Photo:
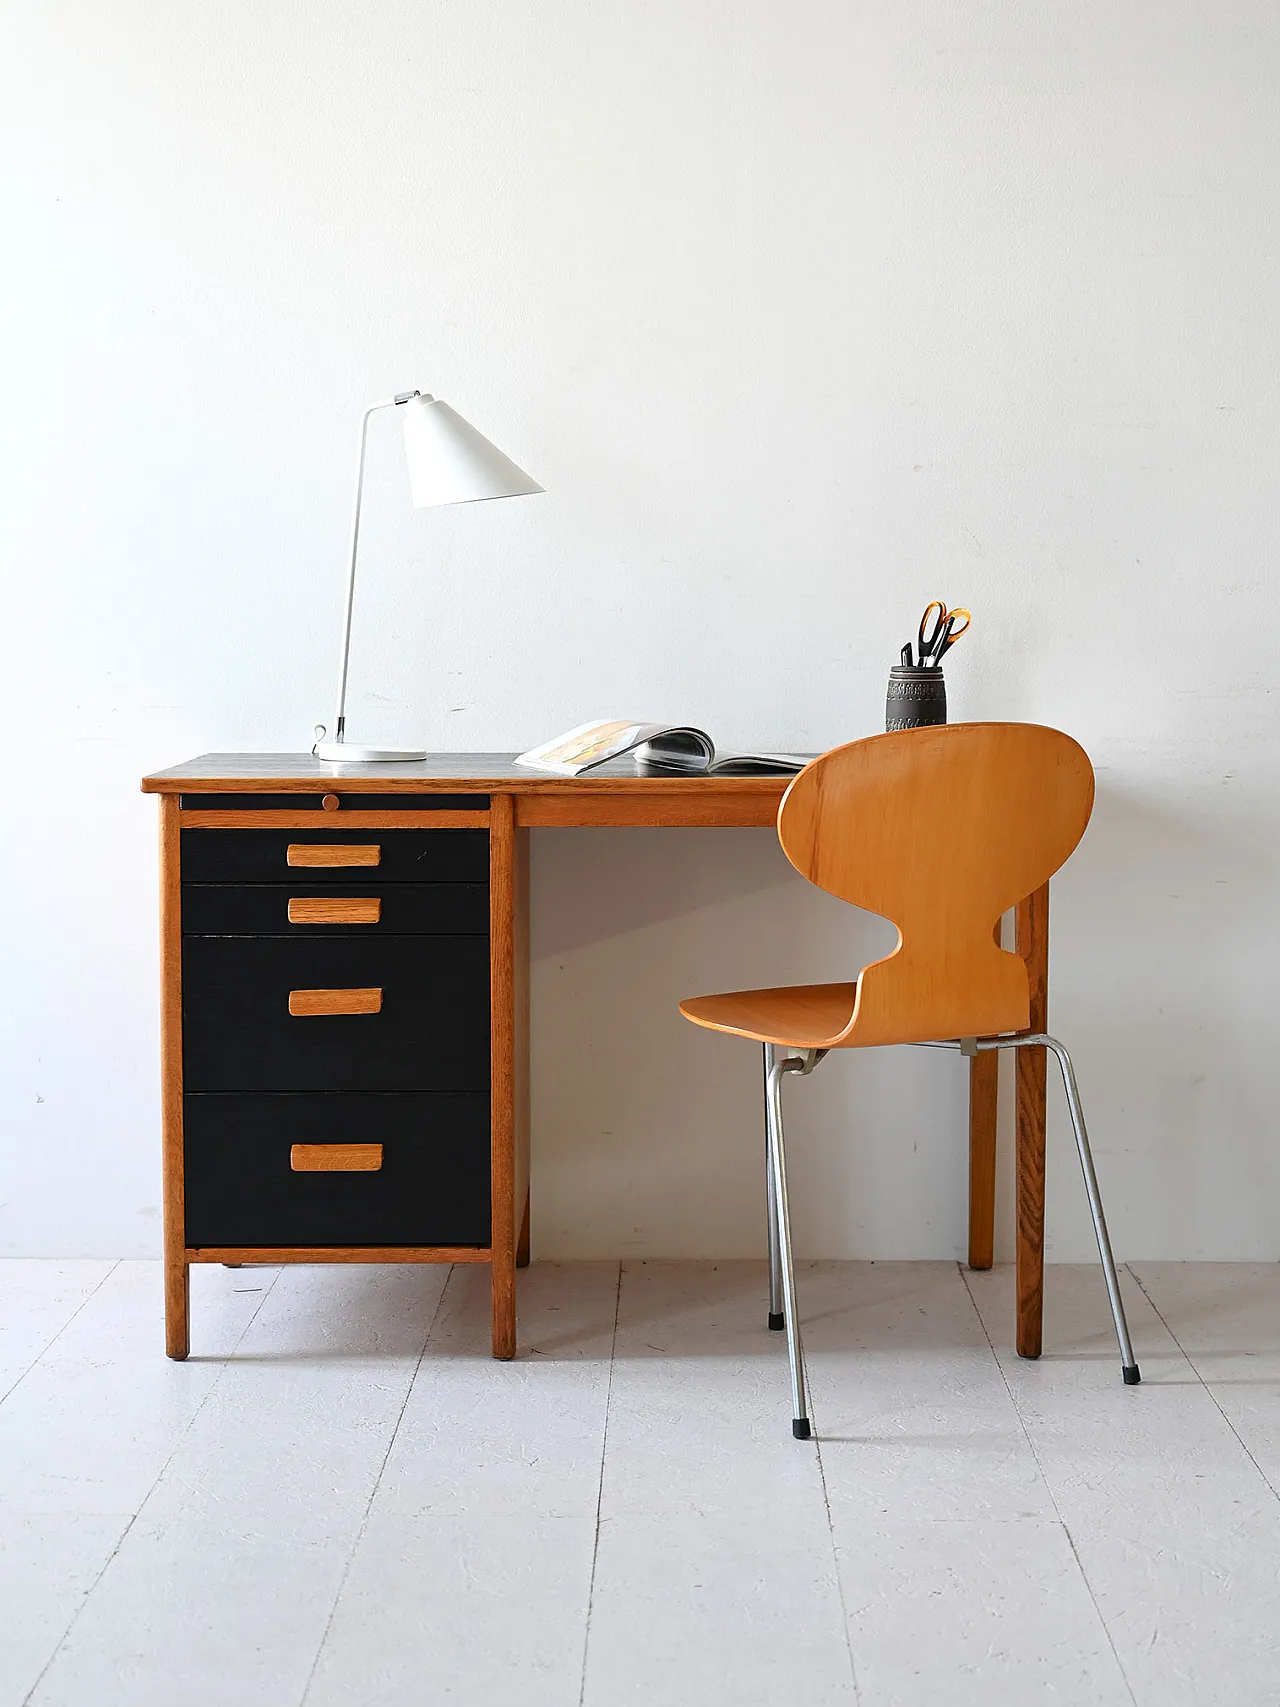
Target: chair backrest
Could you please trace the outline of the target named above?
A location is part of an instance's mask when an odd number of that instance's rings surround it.
[[[895,1043],[1024,1029],[1029,1022],[1029,989],[1023,960],[998,946],[1000,915],[1044,884],[1072,853],[1089,821],[1094,795],[1093,767],[1080,745],[1060,731],[1032,725],[989,722],[891,732],[834,749],[807,766],[792,782],[781,805],[778,826],[783,851],[802,875],[835,896],[889,918],[900,930],[894,953],[862,970],[854,1016],[842,1039],[850,1044]]]

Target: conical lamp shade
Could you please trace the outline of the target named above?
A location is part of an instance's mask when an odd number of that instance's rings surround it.
[[[415,507],[427,507],[505,497],[541,493],[544,489],[443,401],[423,395],[400,406],[412,502]]]

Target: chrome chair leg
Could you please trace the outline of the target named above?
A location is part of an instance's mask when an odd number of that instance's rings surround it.
[[[765,1146],[769,1281],[768,1328],[774,1331],[782,1331],[785,1326],[782,1292],[781,1263],[769,1113],[769,1076],[773,1061],[773,1046],[765,1042],[762,1046],[763,1060],[763,1083],[765,1110]]]
[[[1125,1384],[1140,1384],[1140,1372],[1132,1347],[1115,1264],[1087,1134],[1083,1112],[1070,1054],[1059,1041],[1046,1036],[1045,1045],[1055,1054],[1061,1071],[1114,1323],[1122,1358],[1122,1371]]]
[[[1013,1037],[961,1040],[960,1047],[965,1054],[993,1049],[1039,1046],[1050,1050],[1058,1061],[1065,1090],[1115,1329],[1121,1355],[1123,1381],[1128,1385],[1140,1384],[1140,1371],[1132,1347],[1117,1274],[1073,1066],[1069,1053],[1060,1041],[1044,1032]]]
[[[792,1434],[797,1439],[810,1439],[811,1427],[807,1411],[803,1354],[798,1320],[785,1161],[780,1087],[783,1075],[788,1072],[805,1072],[807,1065],[804,1060],[774,1056],[767,1076],[766,1115],[771,1163],[775,1214],[779,1242],[781,1276],[793,1403]]]

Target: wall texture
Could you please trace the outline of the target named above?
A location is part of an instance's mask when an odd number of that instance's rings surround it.
[[[977,620],[948,667],[954,717],[1045,720],[1081,738],[1100,772],[1095,823],[1054,892],[1053,1024],[1075,1047],[1119,1251],[1138,1257],[1280,1257],[1275,961],[1280,938],[1280,730],[1276,694],[1276,531],[1280,21],[1270,0],[737,0],[327,0],[53,0],[3,8],[0,555],[6,586],[0,1253],[133,1254],[158,1248],[154,805],[136,793],[141,772],[208,749],[298,750],[329,709],[356,418],[367,400],[413,384],[444,396],[545,482],[545,500],[413,513],[391,423],[374,424],[351,732],[451,748],[517,748],[593,714],[691,718],[733,743],[823,747],[878,728],[886,671],[928,597],[971,604]],[[740,1254],[761,1250],[758,1064],[750,1047],[696,1033],[674,1013],[679,995],[745,982],[841,975],[885,940],[885,926],[804,887],[765,832],[540,832],[535,839],[536,1247],[542,1254]],[[953,1058],[907,1050],[834,1060],[792,1095],[799,1246],[806,1255],[955,1256],[964,1247],[964,1075]],[[1088,1257],[1087,1217],[1059,1106],[1051,1130],[1051,1255]]]

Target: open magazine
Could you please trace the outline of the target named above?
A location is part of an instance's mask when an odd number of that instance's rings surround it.
[[[691,727],[613,720],[582,724],[548,742],[518,755],[515,763],[559,775],[574,776],[631,751],[642,772],[657,771],[688,775],[747,775],[761,773],[796,774],[810,761],[808,756],[782,753],[717,755],[713,741],[704,731]]]

